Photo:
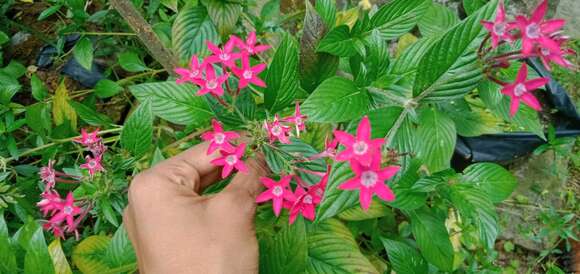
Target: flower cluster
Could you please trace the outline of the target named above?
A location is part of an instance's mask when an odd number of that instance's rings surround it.
[[[238,88],[236,94],[242,89],[251,84],[261,87],[267,86],[258,76],[266,68],[266,64],[261,63],[254,66],[250,65],[250,57],[271,47],[267,45],[256,45],[256,34],[253,32],[248,35],[246,41],[232,35],[228,41],[221,48],[207,40],[207,46],[212,55],[205,58],[200,62],[199,58],[195,55],[192,57],[189,68],[176,68],[175,71],[180,77],[175,82],[179,84],[187,82],[193,83],[199,86],[198,95],[202,95],[209,94],[217,98],[224,96],[224,83],[229,92],[233,93],[229,86],[228,79],[232,73],[238,80]],[[220,71],[219,76],[216,71],[216,65]]]
[[[211,163],[217,166],[223,166],[221,176],[224,178],[228,177],[234,169],[238,170],[239,172],[246,173],[248,169],[242,159],[246,149],[246,144],[242,142],[236,147],[230,143],[241,136],[238,133],[233,131],[224,131],[222,125],[217,120],[213,119],[212,121],[213,131],[209,131],[202,134],[201,137],[204,141],[209,141],[210,143],[207,152],[207,156],[218,150],[221,156],[211,161]]]
[[[297,101],[295,108],[294,114],[290,116],[280,119],[278,115],[275,115],[273,121],[271,122],[264,121],[264,125],[263,127],[267,132],[271,144],[277,141],[284,144],[290,144],[290,139],[289,139],[291,130],[289,125],[294,125],[296,132],[296,136],[299,137],[300,132],[305,130],[306,128],[305,124],[307,116],[303,115],[300,111],[300,106]]]
[[[570,49],[565,47],[568,37],[562,35],[560,29],[566,24],[564,19],[544,19],[548,4],[547,0],[543,0],[529,18],[522,15],[516,16],[514,21],[507,21],[503,1],[499,5],[495,21],[482,21],[482,26],[490,32],[486,39],[491,38],[491,46],[488,51],[497,47],[501,44],[506,42],[511,43],[521,39],[521,50],[506,53],[490,58],[492,67],[510,67],[509,61],[534,57],[538,57],[549,71],[551,62],[566,68],[572,68],[572,63],[565,59],[565,56],[575,53]],[[512,83],[506,83],[488,75],[490,79],[495,81],[503,86],[501,92],[511,98],[510,115],[514,116],[517,112],[521,101],[536,111],[541,111],[541,105],[531,91],[545,85],[549,80],[545,78],[538,78],[526,81],[527,75],[526,63],[522,62],[516,81]],[[480,56],[484,53],[480,49]]]
[[[54,167],[55,160],[49,160],[48,165],[41,168],[39,172],[40,179],[45,185],[43,193],[41,195],[41,201],[37,205],[45,218],[48,216],[46,223],[42,225],[45,230],[52,231],[55,237],[64,237],[65,232],[73,232],[77,235],[77,228],[79,224],[89,210],[88,207],[77,206],[72,192],[68,192],[67,196],[63,199],[55,189],[55,183],[78,183],[82,178],[78,176],[56,171]],[[93,155],[87,156],[85,164],[80,165],[80,169],[87,169],[91,179],[96,173],[104,171],[101,161],[104,152],[106,151],[106,147],[99,136],[98,129],[91,133],[88,132],[83,128],[80,137],[72,140],[82,145]]]

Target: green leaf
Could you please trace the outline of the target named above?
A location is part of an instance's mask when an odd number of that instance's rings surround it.
[[[59,11],[62,6],[63,5],[53,5],[55,6],[50,6],[50,7],[42,11],[38,17],[37,21],[41,21],[47,18],[52,15],[58,11]]]
[[[0,104],[4,104],[6,105],[10,102],[12,98],[22,87],[16,78],[9,74],[4,72],[0,72]]]
[[[44,102],[39,102],[26,107],[26,113],[25,117],[27,125],[34,131],[40,135],[43,136],[47,135],[47,131],[51,129],[52,122],[51,119],[51,114],[50,105],[43,103]]]
[[[328,182],[323,199],[318,208],[316,221],[319,222],[333,217],[346,210],[357,206],[359,199],[358,191],[345,191],[338,189],[338,186],[347,180],[354,176],[350,168],[350,165],[346,162],[335,162],[332,166]]]
[[[483,8],[446,32],[425,54],[422,58],[419,65],[413,91],[413,95],[422,99],[433,101],[440,101],[462,96],[476,87],[482,77],[481,68],[476,61],[476,50],[480,43],[485,32],[480,22],[481,20],[491,18],[495,11],[497,4],[497,0],[493,0]]]
[[[508,170],[494,163],[479,163],[468,166],[464,171],[462,179],[467,182],[473,183],[486,192],[493,203],[499,203],[508,198],[515,189],[517,185],[517,180]]]
[[[206,41],[210,41],[215,43],[219,43],[219,37],[217,31],[208,14],[205,7],[201,6],[187,6],[179,11],[172,28],[172,46],[174,54],[178,57],[182,64],[188,63],[193,55],[204,56],[208,55],[209,52],[206,46]]]
[[[214,115],[203,98],[195,95],[197,89],[193,85],[185,84],[179,85],[173,82],[157,82],[155,83],[147,83],[135,85],[129,87],[130,92],[140,101],[151,100],[151,105],[153,113],[157,116],[161,118],[176,124],[187,125],[200,125],[209,121]]]
[[[53,262],[55,270],[55,273],[60,274],[72,274],[72,270],[62,249],[62,248],[59,237],[50,243],[48,247],[49,252]]]
[[[299,274],[305,272],[308,256],[308,248],[307,237],[304,220],[298,216],[294,224],[286,226],[272,237],[265,237],[262,241],[262,245],[260,249],[260,273],[278,273]],[[288,251],[292,251],[292,255],[290,257]]]
[[[445,6],[437,3],[432,3],[423,17],[419,20],[418,25],[420,31],[423,36],[436,36],[442,34],[450,28],[455,25],[459,22],[459,18],[452,10]]]
[[[71,106],[72,106],[81,119],[90,125],[99,126],[107,126],[113,124],[112,120],[107,115],[99,113],[93,108],[87,106],[81,103],[74,101],[70,101]]]
[[[321,17],[313,8],[310,2],[306,1],[306,12],[303,25],[304,25],[303,33],[300,42],[300,70],[299,70],[301,85],[306,91],[311,92],[324,80],[336,74],[339,62],[339,57],[324,53],[317,53],[316,48],[319,42],[326,33],[327,27],[325,27]],[[317,6],[321,1],[317,1]]]
[[[94,51],[92,43],[89,38],[83,37],[78,41],[74,47],[73,52],[76,61],[84,68],[90,72],[92,68],[93,56]]]
[[[48,97],[48,90],[45,86],[43,82],[40,80],[36,74],[33,74],[30,81],[32,95],[37,101],[41,101]]]
[[[124,226],[120,226],[115,233],[112,238],[110,243],[104,253],[111,268],[119,270],[118,272],[130,272],[136,269],[136,256],[134,250],[130,241],[128,235]],[[122,269],[127,269],[124,271],[119,271]]]
[[[121,146],[129,151],[137,158],[139,158],[145,154],[151,147],[153,136],[153,123],[154,117],[152,111],[152,103],[148,100],[144,100],[137,108],[134,112],[130,114],[124,124],[123,130],[121,134]]]
[[[463,0],[463,6],[465,11],[467,15],[469,15],[475,12],[486,4],[486,0]]]
[[[10,41],[10,38],[5,32],[1,31],[0,32],[0,46]]]
[[[117,94],[122,91],[123,91],[123,87],[120,86],[117,82],[107,79],[103,79],[98,82],[94,88],[95,90],[95,94],[100,98],[108,98],[113,96]]]
[[[405,242],[392,239],[385,238],[381,238],[381,239],[393,268],[396,273],[428,273],[428,264],[424,259],[414,247]]]
[[[334,27],[336,22],[336,8],[335,1],[333,0],[320,0],[315,2],[315,9],[316,11],[320,16],[324,22],[327,28],[329,29]],[[306,24],[305,27],[307,26]]]
[[[0,263],[0,273],[18,273],[17,269],[16,259],[10,238],[8,232],[7,226],[5,221],[3,212],[0,209],[0,261],[3,263]]]
[[[424,258],[430,263],[434,265],[443,271],[453,271],[453,266],[454,254],[453,247],[450,241],[448,232],[445,226],[445,219],[441,218],[432,210],[423,209],[423,210],[411,212],[409,218],[410,216],[411,229],[420,251]]]
[[[387,205],[384,201],[375,198],[371,203],[369,208],[365,212],[360,206],[356,205],[349,209],[342,211],[338,216],[341,220],[350,221],[359,221],[378,218],[389,215],[393,214],[391,209]]]
[[[400,178],[396,183],[392,184],[392,189],[395,194],[395,200],[388,205],[401,210],[411,211],[420,208],[426,204],[427,198],[427,194],[414,189],[415,184],[420,180],[420,169],[422,165],[421,161],[414,159],[407,164],[405,169],[398,174],[402,174]]]
[[[125,70],[131,72],[141,72],[149,69],[144,63],[141,58],[136,52],[132,51],[122,52],[118,57],[118,62],[121,67]]]
[[[207,11],[209,15],[216,27],[221,37],[226,38],[235,30],[235,27],[238,20],[242,11],[242,7],[239,3],[222,0],[207,0],[206,3]]]
[[[322,274],[333,273],[379,273],[366,257],[361,253],[358,245],[350,231],[343,223],[335,219],[330,219],[323,222],[308,226],[308,263],[307,268],[305,273],[318,273]]]
[[[445,111],[454,122],[458,135],[469,137],[479,136],[485,134],[493,134],[502,132],[499,126],[501,121],[493,116],[487,111],[485,109],[476,107],[472,109],[465,99],[460,98],[451,101],[447,104],[442,104],[442,106]]]
[[[430,1],[424,0],[395,0],[381,7],[372,17],[370,21],[372,27],[378,31],[382,39],[394,39],[408,32],[412,29],[427,10],[429,6]]]
[[[24,274],[54,274],[54,268],[45,240],[42,228],[34,219],[30,218],[22,228],[15,233],[14,238],[26,252],[24,259]]]
[[[367,91],[359,88],[350,80],[336,76],[327,79],[318,86],[302,105],[302,108],[305,114],[308,115],[310,121],[317,122],[342,122],[361,117],[368,111],[369,105],[369,96]]]
[[[326,34],[322,40],[319,42],[316,52],[323,52],[342,57],[351,57],[355,55],[360,52],[364,52],[364,46],[363,41],[359,38],[352,35],[348,26],[346,25],[341,25],[336,27]]]
[[[267,87],[264,93],[264,100],[265,106],[269,108],[272,112],[276,112],[287,107],[295,98],[299,83],[298,78],[298,46],[295,40],[288,34],[284,34],[282,41],[278,47],[271,62],[266,75],[265,80]]]
[[[425,109],[420,116],[420,125],[417,132],[417,157],[421,159],[429,169],[430,172],[436,172],[444,169],[449,168],[452,155],[455,147],[456,139],[456,132],[454,123],[446,114],[435,109],[431,108],[432,109]]]

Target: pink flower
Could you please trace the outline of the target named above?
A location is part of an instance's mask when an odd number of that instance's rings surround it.
[[[277,140],[281,142],[281,143],[288,144],[290,143],[289,137],[288,135],[290,130],[288,126],[285,126],[281,124],[279,120],[279,116],[276,114],[273,122],[269,124],[265,121],[264,124],[264,128],[268,131],[269,137],[271,143],[275,142]]]
[[[104,154],[107,149],[107,148],[102,142],[98,142],[98,143],[93,144],[88,147],[89,151],[95,156]]]
[[[217,149],[221,149],[227,151],[233,152],[234,148],[229,142],[229,141],[240,137],[240,135],[233,131],[223,131],[222,125],[216,119],[212,119],[213,131],[209,131],[202,134],[201,137],[204,141],[210,141],[209,147],[207,151],[207,155],[211,154]]]
[[[253,67],[250,67],[249,59],[249,55],[242,55],[242,67],[238,68],[234,66],[231,67],[231,71],[239,78],[239,87],[240,89],[244,88],[250,84],[250,83],[261,87],[266,87],[266,84],[257,76],[266,68],[266,64],[259,64]]]
[[[101,142],[101,138],[99,136],[98,138],[99,130],[100,129],[97,129],[91,133],[88,133],[86,129],[84,128],[82,129],[81,130],[81,137],[73,139],[74,142],[79,143],[86,147],[89,147],[94,144]]]
[[[205,79],[195,79],[193,80],[196,84],[200,86],[200,89],[198,90],[197,95],[204,95],[208,93],[217,96],[222,96],[224,92],[222,85],[227,79],[230,76],[226,73],[225,73],[218,77],[216,76],[214,68],[210,63],[205,66]]]
[[[75,201],[72,192],[69,192],[66,197],[64,201],[58,209],[58,212],[49,219],[48,222],[53,225],[58,225],[65,221],[67,225],[69,231],[76,230],[76,226],[74,220],[74,216],[75,216],[81,213],[81,208],[74,205]]]
[[[50,189],[54,187],[56,180],[56,172],[53,167],[55,161],[53,160],[48,160],[48,165],[41,168],[40,169],[39,174],[42,182],[46,183],[46,189]]]
[[[102,155],[97,155],[93,158],[89,156],[86,157],[86,161],[84,164],[80,165],[80,168],[88,170],[89,174],[91,177],[98,172],[100,172],[105,170],[101,163],[102,157]]]
[[[499,5],[496,17],[494,22],[482,20],[481,23],[490,33],[492,41],[492,48],[496,48],[500,41],[509,41],[513,40],[509,32],[511,27],[511,26],[505,19],[505,11],[503,1]]]
[[[43,229],[47,230],[48,231],[52,231],[55,238],[59,238],[64,239],[64,229],[59,225],[58,225],[51,223],[46,223],[42,225]]]
[[[289,184],[292,178],[291,174],[286,176],[282,177],[280,181],[276,181],[272,179],[265,177],[260,178],[260,180],[267,189],[267,190],[258,195],[256,199],[256,203],[261,203],[272,199],[273,205],[273,209],[276,216],[279,216],[284,203],[287,202],[291,202],[293,203],[296,199],[290,188]]]
[[[240,38],[233,36],[233,39],[237,42],[238,46],[241,49],[251,55],[254,55],[258,53],[266,50],[270,48],[270,46],[268,45],[256,45],[256,41],[257,41],[255,32],[250,32],[252,33],[249,33],[247,38],[245,42],[240,39]]]
[[[320,203],[321,198],[315,195],[309,191],[306,191],[298,185],[294,194],[297,198],[290,210],[289,221],[290,224],[293,224],[298,214],[302,214],[303,217],[309,220],[313,221],[315,218],[315,208],[318,203]]]
[[[211,42],[207,40],[207,46],[209,50],[214,54],[208,57],[207,57],[206,61],[210,63],[220,63],[227,67],[235,67],[235,61],[241,57],[241,53],[234,53],[232,52],[236,43],[235,40],[230,38],[226,43],[222,49],[217,46]]]
[[[336,156],[337,161],[355,160],[366,166],[370,165],[374,155],[380,154],[381,147],[384,142],[384,139],[377,139],[371,140],[371,127],[370,122],[367,116],[362,118],[362,119],[357,128],[357,136],[355,137],[343,131],[335,130],[334,134],[337,140],[347,148]]]
[[[554,52],[558,51],[559,46],[550,36],[555,32],[563,27],[565,23],[565,20],[559,19],[544,20],[543,18],[547,10],[547,0],[543,0],[534,11],[529,19],[523,16],[516,16],[516,25],[520,30],[522,38],[522,54],[529,55],[533,50],[535,43],[539,43],[542,47],[547,48]]]
[[[381,170],[381,159],[378,153],[373,159],[370,166],[364,166],[356,161],[351,161],[351,167],[356,176],[348,180],[340,185],[338,188],[342,190],[359,190],[359,200],[362,208],[366,211],[369,207],[372,200],[373,194],[375,194],[384,201],[393,201],[395,198],[394,194],[390,188],[383,182],[390,179],[399,171],[400,167],[396,166],[389,166]]]
[[[570,54],[575,54],[574,50],[568,49],[562,49],[562,45],[567,42],[567,38],[560,37],[553,40],[558,44],[559,48],[555,51],[549,48],[540,46],[536,48],[536,54],[540,59],[544,65],[548,70],[551,70],[550,61],[568,69],[572,66],[572,63],[564,58],[565,55]]]
[[[50,212],[53,213],[57,210],[61,209],[63,201],[59,194],[56,192],[52,190],[47,190],[41,194],[42,199],[41,201],[37,203],[37,205],[40,209],[44,217],[45,216]]]
[[[281,120],[285,122],[290,122],[294,124],[298,133],[305,130],[305,121],[307,117],[300,112],[300,106],[298,102],[296,102],[294,115],[283,119]]]
[[[228,177],[234,168],[240,172],[245,173],[249,172],[245,164],[242,160],[242,158],[245,152],[246,144],[242,142],[233,152],[221,151],[222,157],[212,160],[211,163],[217,166],[224,166],[221,174],[222,178]]]
[[[193,55],[190,62],[189,69],[183,68],[176,68],[174,71],[181,77],[175,81],[177,84],[181,84],[186,82],[190,82],[195,83],[194,80],[203,78],[202,72],[201,70],[204,65],[205,64],[199,64],[198,56],[194,55]]]
[[[530,91],[534,90],[544,85],[550,81],[545,78],[538,78],[526,81],[527,75],[528,73],[527,66],[524,62],[519,70],[514,83],[508,84],[503,87],[501,91],[504,94],[511,97],[510,114],[513,117],[517,112],[519,107],[520,99],[527,105],[537,111],[541,111],[541,105],[535,97]]]

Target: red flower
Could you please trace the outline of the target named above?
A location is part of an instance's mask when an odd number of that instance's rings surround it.
[[[224,49],[220,48],[211,42],[207,40],[207,46],[209,50],[214,54],[208,57],[207,57],[206,61],[210,63],[220,63],[227,67],[235,67],[235,61],[241,57],[241,53],[233,53],[234,48],[236,39],[230,39],[226,43],[223,48]]]
[[[551,70],[550,61],[564,67],[568,68],[572,67],[572,63],[564,58],[565,55],[571,54],[575,54],[574,50],[568,49],[563,49],[562,46],[567,41],[567,37],[560,37],[553,40],[559,45],[558,49],[554,51],[554,49],[540,46],[535,49],[536,53],[544,65],[548,70]]]
[[[557,52],[559,48],[559,46],[557,42],[550,38],[552,34],[562,28],[565,24],[565,20],[559,19],[544,20],[543,18],[547,10],[547,0],[543,0],[534,11],[529,19],[523,16],[516,16],[516,25],[520,30],[522,38],[522,54],[527,55],[531,54],[536,43],[544,48],[548,48],[550,51]]]
[[[370,166],[364,166],[356,161],[351,161],[351,167],[356,176],[348,180],[340,185],[338,188],[344,190],[359,190],[359,200],[362,208],[366,211],[369,207],[372,200],[373,194],[377,194],[378,197],[386,201],[393,201],[395,198],[394,194],[390,188],[383,182],[390,179],[399,171],[400,167],[398,166],[391,166],[381,169],[381,161],[380,154],[377,154],[373,159]]]
[[[504,1],[500,2],[495,20],[494,22],[482,20],[481,23],[490,33],[492,44],[492,48],[496,48],[500,41],[511,41],[512,38],[509,32],[512,26],[505,19],[505,11],[503,2]]]
[[[534,90],[544,85],[550,81],[545,78],[538,78],[526,81],[527,75],[528,73],[527,66],[524,62],[519,70],[516,78],[514,83],[508,84],[503,87],[501,91],[504,94],[511,97],[510,114],[512,117],[517,113],[519,106],[520,100],[532,108],[537,111],[541,111],[541,105],[535,97],[530,91]]]
[[[295,202],[296,198],[289,186],[292,176],[288,175],[283,177],[282,177],[280,181],[275,181],[269,178],[265,177],[260,178],[260,180],[268,189],[257,196],[256,202],[261,203],[272,199],[273,205],[273,209],[276,216],[279,216],[284,203],[287,202]]]
[[[239,87],[240,89],[244,88],[250,84],[250,83],[261,87],[266,87],[266,84],[257,76],[266,68],[266,64],[259,64],[253,67],[250,67],[249,59],[249,55],[242,55],[242,67],[240,68],[233,66],[229,69],[239,78]]]
[[[245,164],[242,160],[242,158],[245,152],[246,144],[242,142],[233,152],[221,151],[222,157],[212,160],[211,163],[217,166],[223,166],[221,175],[223,179],[230,175],[234,168],[240,172],[245,173],[249,172]]]
[[[269,137],[271,143],[275,142],[277,140],[281,142],[281,143],[288,144],[290,143],[289,137],[288,135],[290,130],[288,126],[285,126],[280,123],[278,115],[276,114],[273,122],[269,124],[265,121],[264,124],[264,128],[268,131]]]
[[[227,151],[232,151],[236,148],[229,143],[229,141],[240,137],[240,135],[233,131],[223,131],[222,125],[216,119],[212,119],[213,131],[209,131],[202,134],[201,137],[204,141],[211,141],[207,152],[208,155],[212,153],[217,149],[221,149]]]
[[[214,68],[211,64],[206,64],[205,69],[205,79],[195,79],[193,80],[196,84],[200,86],[200,88],[197,93],[197,95],[204,95],[210,93],[216,96],[223,96],[224,92],[222,85],[227,79],[230,76],[226,73],[225,73],[218,77],[216,76]]]
[[[177,84],[181,84],[185,82],[188,82],[195,83],[194,80],[196,79],[200,79],[203,77],[202,72],[201,70],[204,65],[205,64],[199,64],[198,57],[194,54],[190,62],[189,69],[183,68],[176,68],[174,71],[181,77],[175,81]]]
[[[377,139],[371,140],[371,127],[370,122],[367,116],[365,116],[358,125],[357,132],[357,136],[355,137],[343,131],[335,130],[334,134],[337,140],[347,148],[341,152],[336,156],[336,160],[340,161],[353,160],[360,162],[362,165],[366,166],[370,165],[372,160],[375,155],[380,154],[381,147],[384,142],[384,139]]]

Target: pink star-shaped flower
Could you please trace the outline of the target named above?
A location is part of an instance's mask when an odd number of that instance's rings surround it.
[[[226,72],[217,78],[213,65],[209,64],[206,64],[205,69],[205,79],[195,79],[193,80],[200,88],[196,94],[200,96],[208,93],[212,94],[216,96],[223,96],[224,92],[222,85],[227,79],[229,76]]]
[[[357,128],[357,136],[355,137],[343,131],[335,130],[334,135],[337,140],[347,148],[336,156],[337,161],[355,160],[366,166],[370,165],[374,155],[380,154],[382,145],[385,141],[382,139],[375,139],[371,140],[371,127],[370,122],[367,116],[362,118],[362,119]]]
[[[512,26],[505,20],[505,11],[503,2],[504,1],[500,2],[495,20],[494,22],[482,20],[481,23],[490,33],[492,41],[492,48],[496,48],[500,41],[507,41],[509,42],[513,40],[509,32]]]
[[[400,167],[396,166],[389,166],[381,170],[381,160],[380,155],[374,156],[370,166],[364,166],[356,161],[351,161],[351,167],[356,176],[348,180],[340,185],[338,188],[342,190],[359,190],[359,200],[362,208],[366,211],[369,207],[374,193],[381,199],[387,201],[393,201],[395,198],[393,191],[383,182],[390,179],[399,171]]]
[[[209,131],[202,134],[201,137],[204,141],[211,141],[207,151],[207,155],[213,153],[216,149],[220,149],[231,152],[234,150],[234,146],[228,141],[241,137],[238,133],[233,131],[223,131],[222,125],[216,119],[212,119],[213,131]]]
[[[40,209],[43,215],[44,216],[45,216],[50,212],[51,214],[55,212],[57,210],[61,209],[63,201],[59,194],[55,191],[51,190],[47,190],[41,194],[42,200],[37,203],[37,205]]]
[[[74,205],[75,201],[72,192],[68,192],[67,196],[56,214],[51,217],[48,222],[55,225],[58,225],[64,221],[66,221],[67,226],[69,231],[76,230],[76,226],[74,220],[74,216],[75,216],[81,213],[81,208]]]
[[[572,63],[565,59],[565,55],[571,55],[576,53],[572,50],[563,48],[563,44],[567,42],[567,38],[560,37],[553,40],[558,44],[559,48],[555,51],[549,48],[540,46],[536,48],[536,54],[540,59],[546,68],[551,71],[550,63],[552,62],[566,68],[572,67]]]
[[[267,87],[263,80],[262,80],[257,76],[266,68],[266,64],[259,64],[253,67],[250,67],[249,59],[249,55],[242,55],[242,67],[240,68],[233,66],[229,69],[239,78],[239,89],[247,87],[250,83],[260,87]]]
[[[527,66],[524,62],[520,68],[517,75],[514,83],[508,84],[504,86],[501,91],[504,94],[511,97],[510,112],[510,116],[513,117],[517,112],[519,108],[520,99],[527,105],[533,109],[537,111],[541,111],[541,106],[539,102],[531,92],[532,91],[544,85],[550,81],[545,78],[538,78],[526,81],[527,76],[528,72]]]
[[[232,152],[224,151],[220,151],[222,157],[212,160],[211,163],[217,166],[223,166],[222,172],[221,174],[222,178],[228,177],[234,168],[240,172],[245,173],[249,172],[245,164],[242,160],[242,158],[245,152],[246,144],[242,143]]]
[[[210,63],[220,63],[227,67],[235,67],[235,61],[241,57],[241,53],[234,53],[233,50],[236,43],[235,40],[230,38],[226,43],[223,48],[224,49],[220,48],[211,42],[207,40],[207,46],[209,50],[214,54],[206,58],[206,61]]]
[[[241,50],[246,52],[251,55],[254,55],[260,52],[262,52],[269,49],[271,47],[268,45],[256,45],[257,40],[256,37],[256,33],[254,32],[250,32],[245,42],[240,39],[240,38],[233,36],[234,39],[238,45],[238,46]]]
[[[273,122],[269,124],[265,121],[264,124],[264,128],[268,131],[269,137],[271,143],[275,142],[277,140],[281,142],[281,143],[288,144],[290,143],[289,136],[289,131],[290,131],[289,127],[281,124],[279,120],[279,116],[276,114]]]
[[[304,131],[305,129],[305,123],[307,116],[301,114],[300,110],[300,106],[298,102],[296,102],[295,107],[295,111],[293,115],[282,119],[282,121],[287,122],[293,123],[295,125],[296,129],[297,132]]]
[[[95,174],[99,172],[101,172],[105,170],[101,163],[102,157],[102,155],[97,155],[93,158],[89,156],[86,156],[86,162],[79,167],[82,169],[87,169],[91,178]]]
[[[82,129],[81,130],[81,137],[80,137],[73,139],[74,142],[79,143],[85,147],[89,147],[102,141],[100,137],[98,137],[99,131],[98,127],[95,131],[91,132],[93,133],[88,133],[86,129],[84,128]]]
[[[54,187],[56,180],[56,172],[53,167],[55,161],[53,160],[48,160],[48,165],[40,168],[39,174],[42,182],[46,183],[46,189],[50,189]]]
[[[565,23],[565,20],[559,19],[544,20],[543,18],[547,10],[547,0],[543,0],[534,11],[529,19],[523,16],[517,16],[515,25],[519,28],[522,38],[522,54],[527,55],[531,54],[536,43],[555,52],[559,49],[559,45],[554,40],[550,38],[552,34],[563,27]]]
[[[59,238],[64,239],[64,230],[60,225],[56,225],[51,223],[46,223],[42,225],[43,229],[47,231],[52,231],[53,234],[55,238]]]
[[[193,58],[192,56],[189,66],[189,69],[183,68],[176,68],[174,71],[181,77],[175,80],[177,84],[181,84],[187,82],[195,83],[194,80],[203,78],[202,71],[203,66],[204,68],[204,63],[200,64],[197,56],[193,54]]]
[[[292,178],[291,174],[286,176],[282,177],[280,181],[276,181],[272,179],[265,177],[260,178],[260,180],[267,189],[267,190],[258,195],[255,202],[260,203],[265,202],[272,199],[273,205],[273,209],[276,216],[279,216],[284,203],[289,202],[293,203],[297,199],[290,188],[289,184]]]
[[[290,210],[289,219],[289,223],[293,224],[299,214],[300,214],[305,218],[312,221],[315,219],[315,208],[317,204],[321,202],[321,197],[320,197],[309,191],[304,190],[302,187],[298,186],[297,187],[294,194],[297,198]]]

